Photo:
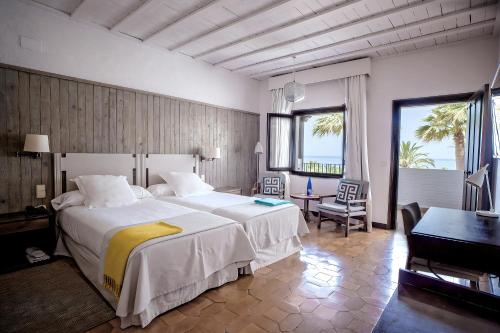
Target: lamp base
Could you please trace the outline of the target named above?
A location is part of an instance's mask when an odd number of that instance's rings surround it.
[[[479,216],[487,217],[492,218],[498,218],[500,214],[499,213],[495,211],[481,210],[477,210],[476,213]]]

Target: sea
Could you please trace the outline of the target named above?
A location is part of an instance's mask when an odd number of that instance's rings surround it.
[[[342,164],[342,158],[339,156],[304,156],[304,162],[315,162],[325,164]],[[435,165],[434,169],[456,170],[455,159],[433,159]]]

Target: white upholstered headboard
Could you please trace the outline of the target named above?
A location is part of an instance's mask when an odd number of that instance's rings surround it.
[[[142,156],[143,160],[142,164],[144,172],[143,173],[143,179],[142,183],[144,187],[147,187],[154,184],[164,183],[165,181],[160,177],[160,173],[169,171],[184,172],[193,172],[197,174],[199,173],[199,155],[185,154],[147,154]]]
[[[135,154],[112,154],[90,153],[68,153],[64,154],[58,153],[54,153],[54,173],[55,195],[57,196],[67,191],[76,190],[76,185],[69,180],[78,176],[85,175],[123,175],[127,177],[129,184],[134,184],[141,185],[140,181],[142,177],[142,169],[140,156]]]

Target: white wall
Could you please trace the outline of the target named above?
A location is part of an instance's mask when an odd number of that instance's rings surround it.
[[[259,82],[230,72],[157,47],[142,44],[137,41],[114,35],[100,28],[75,21],[61,14],[54,13],[19,1],[9,0],[0,0],[0,63],[14,65],[115,85],[178,97],[230,108],[258,112],[258,90]],[[43,42],[43,52],[20,48],[20,35]]]
[[[440,47],[421,50],[396,56],[373,58],[371,73],[367,83],[368,133],[369,158],[373,206],[373,222],[387,223],[389,183],[392,118],[392,100],[423,97],[476,91],[482,88],[485,83],[490,83],[495,71],[498,55],[498,39],[495,37],[463,42]],[[319,84],[306,87],[306,100],[300,105],[296,105],[293,109],[338,105],[339,90],[335,83],[324,82]],[[266,113],[270,111],[270,95],[265,84],[261,83],[259,104],[261,115],[261,141],[265,143],[266,131]],[[337,187],[335,180],[319,180],[318,190],[329,192]],[[298,190],[303,191],[303,180],[293,182]]]

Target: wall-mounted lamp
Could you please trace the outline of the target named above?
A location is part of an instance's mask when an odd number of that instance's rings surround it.
[[[211,161],[215,159],[220,159],[221,157],[221,151],[220,147],[209,147],[206,156],[202,156],[202,158],[200,159],[204,160]]]
[[[24,148],[22,152],[17,152],[16,155],[18,157],[24,156],[28,156],[34,159],[40,158],[42,152],[50,152],[49,145],[48,135],[26,134]]]

